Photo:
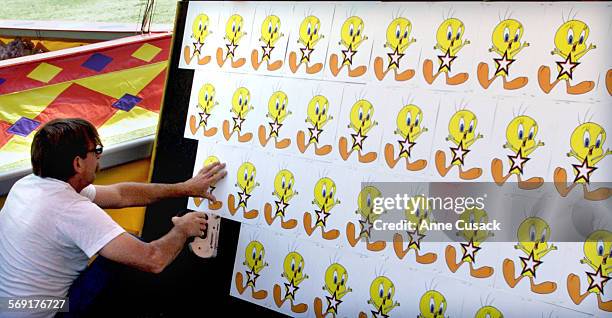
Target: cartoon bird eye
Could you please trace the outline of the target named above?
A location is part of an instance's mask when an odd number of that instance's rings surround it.
[[[507,26],[504,30],[504,42],[508,42],[509,40],[509,30]]]
[[[201,20],[198,22],[198,30],[202,31],[200,30],[202,30],[203,24]]]
[[[368,194],[366,199],[366,203],[367,207],[370,207],[371,205],[371,196],[372,195]]]
[[[259,254],[258,259],[261,261],[263,257],[264,253],[264,252],[262,249]]]
[[[570,29],[568,31],[567,41],[569,45],[573,44],[574,37],[573,32],[573,31],[574,30]]]
[[[242,96],[239,96],[238,103],[240,105],[242,105]]]
[[[235,21],[233,22],[232,23],[232,32],[234,32],[235,34],[236,30],[236,25]]]
[[[282,109],[285,109],[286,108],[287,100],[285,99],[282,104]]]
[[[439,316],[440,314],[441,316],[444,311],[445,304],[443,303],[441,303],[439,308],[438,312]]]
[[[318,115],[319,113],[319,104],[318,103],[314,104],[316,105],[315,108],[315,114]]]
[[[295,271],[295,261],[293,258],[291,261],[291,271]]]
[[[382,284],[382,282],[379,286],[379,297],[382,298],[384,293],[384,288]]]
[[[367,114],[366,119],[366,120],[370,120],[371,116],[372,118],[372,113],[373,111],[374,110],[370,109]]]
[[[285,188],[285,177],[283,176],[281,180],[281,184],[283,189]]]
[[[268,29],[268,33],[272,33],[272,24],[273,23],[269,22]]]
[[[461,36],[461,30],[458,30],[456,37],[456,40],[459,40]]]
[[[531,127],[528,138],[530,139],[528,140],[533,140],[535,133],[535,127]]]
[[[470,213],[469,218],[470,223],[475,223],[474,220],[475,222],[475,218],[473,213]]]
[[[597,253],[599,256],[603,256],[604,248],[604,244],[602,240],[598,240],[597,245]]]
[[[360,25],[359,24],[357,31],[356,36],[359,36],[361,34],[362,30],[362,26]]]
[[[351,36],[353,36],[354,28],[352,24],[349,26],[349,36],[353,37]]]
[[[474,129],[474,121],[473,119],[470,123],[469,129],[469,133],[472,133]]]
[[[207,29],[207,24],[204,24],[203,29],[205,32]]]
[[[459,122],[459,130],[462,134],[463,133],[465,128],[465,124],[463,118],[461,118]]]
[[[590,143],[590,133],[587,131],[585,131],[584,136],[584,147],[589,147]]]
[[[246,170],[244,172],[244,180],[246,181],[248,177],[248,174]]]
[[[418,126],[420,121],[420,115],[417,115],[417,117],[415,121],[415,126]]]
[[[485,223],[485,221],[486,221],[484,216],[482,216],[479,221],[481,222],[479,223]]]
[[[602,143],[602,134],[599,134],[599,135],[596,140],[595,146],[596,148],[600,148]]]
[[[345,284],[346,280],[346,274],[343,274],[341,280],[340,285],[343,286]]]
[[[405,30],[403,38],[404,36],[405,40],[408,36],[408,30]]]
[[[318,25],[315,25],[313,34],[316,35],[318,31]]]
[[[302,264],[301,262],[298,266],[298,271],[296,272],[300,273],[302,270]]]
[[[407,114],[406,123],[409,127],[411,123],[411,114],[409,113]]]
[[[392,295],[391,290],[390,288],[387,293],[387,299],[391,299]]]
[[[331,199],[334,195],[334,191],[333,187],[330,191],[329,196]]]
[[[277,99],[276,102],[275,107],[277,111],[279,108],[279,102]]]
[[[278,33],[278,26],[279,25],[275,26],[274,33]]]
[[[237,32],[240,32],[241,31],[241,27],[242,26],[238,25],[237,30]]]
[[[519,35],[520,31],[518,29],[517,31],[514,38],[514,42],[518,42],[519,40]]]
[[[584,43],[585,35],[585,31],[584,29],[581,33],[579,40],[579,44],[583,44]]]
[[[326,105],[323,106],[322,115],[325,115],[327,107],[326,106]]]
[[[323,185],[322,190],[322,196],[325,197],[326,197],[327,192],[326,189],[326,185]]]
[[[451,41],[450,40],[452,36],[452,29],[450,25],[449,25],[447,29],[447,40]]]
[[[401,26],[397,25],[396,30],[396,34],[395,34],[397,39],[401,38],[400,37],[400,27]]]
[[[252,254],[252,259],[255,259],[256,257],[256,252],[257,252],[255,247],[253,247]]]
[[[435,302],[432,296],[430,299],[430,313],[434,313],[435,311]]]
[[[524,133],[524,129],[522,124],[519,124],[518,129],[518,139],[523,139]]]
[[[415,214],[417,218],[420,216],[420,209],[417,207],[415,210]]]
[[[337,284],[338,278],[337,272],[334,272],[333,276],[333,280],[334,284]]]
[[[307,28],[307,35],[310,35],[311,33],[311,25],[312,24],[308,23]]]
[[[491,315],[488,313],[486,313],[485,318],[491,318]]]
[[[293,182],[291,179],[288,184],[288,189],[291,189],[292,187]]]
[[[532,225],[530,227],[530,241],[534,242],[535,240],[536,232],[535,227],[536,226]]]
[[[360,120],[364,119],[363,118],[363,112],[361,108],[360,107],[358,114],[359,121]]]
[[[208,101],[208,93],[205,93],[204,98],[205,101]]]
[[[541,239],[540,243],[541,242],[542,243],[546,242],[547,230],[545,227],[542,232]]]

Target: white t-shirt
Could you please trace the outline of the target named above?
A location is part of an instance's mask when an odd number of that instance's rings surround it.
[[[41,178],[32,174],[23,178],[14,184],[0,213],[0,297],[39,295],[65,297],[72,283],[86,267],[89,259],[108,243],[125,231],[106,212],[92,202],[96,194],[94,185],[87,186],[79,195],[68,183],[52,178]]]

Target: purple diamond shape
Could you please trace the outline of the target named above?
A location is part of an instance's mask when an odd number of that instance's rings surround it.
[[[103,70],[113,59],[110,57],[100,53],[95,53],[89,57],[82,65],[83,67],[99,72]]]
[[[39,122],[28,118],[22,117],[14,123],[7,131],[10,133],[21,136],[26,137],[41,124]]]
[[[138,103],[143,99],[140,98],[126,93],[118,100],[112,105],[114,107],[125,111],[129,111]]]
[[[4,78],[0,78],[0,85],[2,85],[6,80]]]

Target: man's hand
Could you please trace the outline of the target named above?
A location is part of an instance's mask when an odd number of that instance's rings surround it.
[[[209,191],[210,186],[215,184],[218,181],[226,176],[227,172],[225,169],[225,163],[215,162],[201,169],[196,176],[184,182],[182,185],[189,196],[202,197],[207,199],[212,202],[216,201],[216,198]]]
[[[172,220],[174,226],[188,237],[203,236],[207,227],[207,215],[203,212],[191,212],[179,217],[173,217]]]

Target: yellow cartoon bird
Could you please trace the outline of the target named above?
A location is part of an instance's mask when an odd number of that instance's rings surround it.
[[[328,99],[322,95],[316,95],[308,102],[307,111],[306,123],[312,126],[308,127],[309,135],[308,142],[305,141],[305,135],[304,131],[298,131],[297,136],[297,142],[298,148],[301,153],[304,153],[308,147],[312,144],[316,155],[323,156],[329,154],[332,150],[332,145],[327,145],[319,146],[319,138],[325,125],[334,118],[329,113],[329,109],[330,105]]]
[[[339,45],[346,49],[341,50],[343,56],[343,60],[339,66],[338,56],[336,53],[332,53],[330,57],[330,69],[333,75],[337,76],[342,69],[346,66],[348,70],[348,75],[351,77],[358,77],[363,75],[367,70],[367,66],[361,65],[353,68],[353,57],[357,54],[357,50],[362,43],[368,39],[368,37],[364,35],[364,22],[359,16],[352,16],[345,20],[341,28],[341,35]]]
[[[266,203],[264,209],[264,215],[267,223],[271,226],[276,218],[281,218],[281,227],[284,229],[291,229],[295,228],[297,224],[297,220],[289,218],[290,219],[285,220],[288,206],[290,205],[290,201],[294,196],[298,194],[295,190],[295,181],[293,173],[286,169],[281,169],[276,175],[274,179],[274,192],[272,193],[277,199],[275,201],[276,207],[274,216],[272,216],[272,207],[270,203]]]
[[[226,41],[225,46],[225,54],[223,53],[224,49],[220,47],[217,50],[217,54],[216,56],[219,67],[222,67],[229,58],[232,68],[238,68],[244,65],[246,59],[241,57],[235,60],[236,54],[236,50],[238,47],[242,38],[247,34],[244,29],[244,20],[242,16],[238,14],[233,14],[228,19],[226,23],[224,40]]]
[[[326,269],[324,279],[325,284],[322,289],[330,295],[325,297],[327,301],[327,308],[323,312],[322,302],[321,298],[315,296],[314,303],[315,316],[318,318],[323,318],[330,314],[335,318],[338,314],[339,306],[342,302],[342,298],[353,290],[347,285],[348,281],[348,273],[345,267],[338,263],[333,263]]]
[[[350,245],[354,247],[360,239],[365,238],[366,248],[371,251],[382,251],[386,246],[386,242],[381,240],[373,242],[370,242],[371,234],[371,229],[372,231],[374,221],[380,217],[379,213],[374,212],[374,203],[377,198],[381,198],[382,194],[379,189],[373,186],[365,186],[358,195],[357,201],[358,209],[354,212],[360,216],[359,224],[360,228],[359,233],[356,233],[355,228],[355,224],[348,221],[346,229],[347,239]]]
[[[567,187],[567,174],[564,168],[560,167],[556,168],[554,174],[554,182],[558,192],[564,197],[578,184],[583,184],[584,198],[590,200],[604,200],[610,197],[612,190],[607,187],[603,187],[593,190],[588,191],[588,186],[590,182],[591,175],[597,168],[597,164],[608,155],[612,154],[610,149],[604,150],[603,146],[606,139],[606,132],[603,127],[596,123],[592,122],[586,122],[579,125],[572,133],[570,139],[570,151],[566,156],[575,158],[580,164],[572,164],[575,177],[571,185]]]
[[[508,285],[513,288],[525,277],[529,277],[532,292],[540,294],[548,294],[554,292],[557,287],[556,283],[548,281],[538,284],[535,283],[536,271],[538,267],[543,263],[542,258],[550,252],[557,249],[557,247],[548,243],[551,233],[550,227],[546,221],[538,217],[528,217],[520,224],[517,232],[518,242],[514,247],[524,253],[528,257],[519,257],[522,264],[522,270],[518,277],[515,277],[515,271],[514,262],[509,259],[505,259],[503,263],[503,275]]]
[[[539,127],[536,121],[531,117],[524,115],[520,115],[511,120],[506,129],[506,142],[502,147],[510,150],[514,153],[508,156],[510,167],[507,174],[503,176],[503,164],[500,159],[494,158],[491,163],[491,170],[494,181],[499,185],[503,185],[510,176],[516,175],[518,179],[518,187],[527,190],[538,188],[543,184],[544,180],[542,177],[533,177],[526,180],[521,179],[525,163],[532,158],[528,157],[539,147],[545,144],[541,141],[536,139]]]
[[[308,305],[304,304],[305,303],[294,304],[295,300],[295,293],[299,290],[299,286],[308,276],[303,273],[305,263],[302,255],[294,251],[287,254],[283,263],[283,273],[280,275],[288,281],[284,283],[285,291],[284,297],[281,297],[281,288],[278,284],[274,284],[273,291],[274,298],[276,306],[279,308],[287,301],[289,301],[291,305],[291,311],[295,313],[305,313],[308,309]]]
[[[538,75],[538,80],[540,88],[547,94],[562,80],[566,82],[566,93],[573,95],[578,95],[586,93],[592,90],[595,86],[594,81],[583,81],[575,85],[570,85],[575,68],[580,64],[579,60],[589,51],[597,47],[592,43],[587,46],[587,41],[589,34],[589,28],[587,24],[579,20],[569,20],[561,25],[557,30],[554,39],[555,48],[551,52],[552,55],[557,55],[566,60],[554,62],[557,64],[558,75],[552,83],[550,81],[551,74],[550,67],[543,65],[539,68]]]
[[[211,127],[210,130],[207,126],[209,117],[212,115],[213,108],[219,104],[215,99],[216,91],[214,86],[209,83],[205,83],[201,88],[198,94],[198,103],[196,106],[198,110],[198,120],[195,115],[190,115],[190,131],[192,132],[193,136],[201,126],[203,129],[203,135],[207,137],[211,137],[215,135],[217,131],[217,127]]]
[[[456,234],[465,239],[467,243],[460,243],[463,253],[461,260],[457,264],[456,249],[451,245],[446,246],[445,257],[448,268],[454,273],[465,263],[469,263],[470,273],[471,276],[477,278],[486,278],[491,276],[495,270],[489,266],[484,266],[477,268],[474,267],[476,260],[476,254],[482,247],[480,246],[488,237],[493,236],[493,233],[485,229],[480,229],[479,224],[485,224],[489,223],[488,214],[484,209],[479,209],[475,208],[467,209],[461,214],[459,218],[463,223],[463,230]]]
[[[496,65],[495,73],[492,78],[489,78],[489,64],[482,62],[479,63],[477,73],[479,82],[484,89],[487,89],[496,78],[502,77],[504,89],[513,90],[524,87],[528,82],[528,77],[519,77],[513,80],[508,81],[509,69],[510,65],[515,62],[515,58],[522,49],[529,46],[528,42],[521,43],[521,39],[523,35],[524,31],[523,25],[518,20],[512,19],[506,19],[499,22],[494,29],[492,35],[492,47],[488,50],[497,54],[501,58],[493,58]]]
[[[490,306],[483,306],[476,312],[475,317],[476,318],[503,318],[504,316],[502,312],[498,309],[496,307]]]
[[[319,209],[315,209],[316,219],[315,226],[312,226],[312,217],[309,212],[305,212],[303,218],[303,222],[306,233],[310,236],[317,227],[321,227],[322,233],[322,237],[327,240],[335,240],[339,235],[339,231],[336,229],[326,230],[327,226],[327,219],[331,214],[332,209],[338,204],[340,204],[340,200],[336,200],[336,185],[334,181],[327,177],[322,177],[316,183],[314,189],[314,199],[311,203]]]
[[[375,308],[371,312],[374,317],[387,317],[391,310],[401,305],[400,303],[394,300],[395,292],[395,285],[387,276],[377,276],[372,282],[369,289],[370,299],[366,302]],[[359,317],[366,317],[365,313],[361,312]]]
[[[389,48],[391,52],[387,54],[389,62],[385,70],[382,57],[377,56],[374,61],[374,66],[375,74],[378,80],[382,81],[389,71],[393,70],[395,74],[395,81],[405,81],[410,79],[414,76],[415,72],[413,69],[408,69],[400,72],[399,69],[400,60],[405,54],[406,49],[417,40],[410,37],[412,29],[412,25],[410,21],[403,17],[398,17],[391,21],[386,30],[386,42],[384,45],[385,48]]]
[[[395,233],[393,239],[393,245],[395,254],[401,261],[410,250],[414,250],[416,262],[420,264],[431,264],[437,260],[437,254],[431,252],[420,255],[422,251],[421,240],[426,237],[426,233],[432,218],[432,213],[431,208],[426,201],[426,197],[422,195],[414,195],[415,200],[410,200],[408,201],[406,210],[404,211],[406,220],[409,224],[412,224],[413,228],[406,231],[409,241],[406,248],[404,250],[404,239],[401,233]]]
[[[460,179],[469,180],[475,179],[481,176],[482,172],[482,168],[473,168],[463,171],[464,160],[466,155],[470,150],[469,148],[473,145],[476,140],[483,138],[483,134],[476,134],[478,120],[475,114],[471,110],[463,109],[456,112],[451,118],[448,126],[449,134],[446,140],[451,142],[458,147],[450,148],[453,155],[450,166],[446,167],[446,155],[444,151],[438,150],[435,157],[436,167],[440,175],[444,177],[453,166],[458,166]]]
[[[250,198],[255,187],[259,186],[259,183],[255,181],[256,173],[256,167],[250,162],[243,162],[237,170],[237,183],[234,185],[241,190],[237,193],[239,200],[238,205],[235,205],[235,197],[232,193],[228,195],[228,208],[231,215],[235,215],[235,213],[239,208],[243,208],[243,214],[246,219],[252,219],[257,217],[259,212],[257,209],[252,209],[247,211],[248,207],[248,199]]]
[[[264,148],[273,137],[275,140],[275,147],[278,149],[283,149],[287,147],[291,144],[291,140],[287,138],[279,140],[279,131],[282,126],[284,121],[292,112],[287,109],[288,97],[286,93],[280,90],[273,93],[270,97],[268,103],[268,112],[265,116],[273,120],[267,124],[270,126],[270,132],[266,137],[266,128],[263,124],[259,126],[258,135],[260,143]]]
[[[349,123],[348,128],[352,129],[355,133],[351,135],[353,142],[349,151],[348,147],[347,138],[343,136],[340,137],[339,142],[339,152],[343,160],[347,160],[354,150],[358,152],[358,160],[363,163],[368,163],[377,159],[377,152],[370,152],[362,155],[362,151],[363,143],[368,136],[368,134],[372,128],[378,125],[378,122],[373,119],[374,113],[374,107],[368,100],[362,99],[354,103],[349,114]]]
[[[196,16],[192,24],[192,33],[191,38],[193,38],[195,42],[193,42],[192,46],[185,46],[183,53],[186,64],[190,64],[192,59],[197,56],[197,61],[199,65],[206,65],[210,61],[211,57],[209,56],[203,56],[202,49],[206,42],[206,38],[212,33],[209,28],[210,21],[208,15],[201,13]],[[193,47],[193,53],[190,51]]]
[[[459,73],[451,77],[448,75],[451,71],[451,63],[457,58],[457,54],[465,45],[470,44],[470,40],[463,40],[465,30],[465,26],[463,22],[456,18],[450,18],[443,21],[438,28],[436,34],[436,44],[433,50],[439,50],[443,55],[438,55],[439,63],[439,67],[437,72],[433,74],[433,62],[429,59],[425,59],[423,66],[423,74],[426,81],[431,85],[440,74],[444,73],[446,77],[446,84],[451,85],[458,85],[464,83],[469,78],[468,73]]]
[[[300,50],[301,52],[301,57],[299,63],[297,61],[297,53],[292,51],[289,55],[289,65],[292,72],[296,73],[299,67],[303,64],[305,65],[307,74],[314,74],[319,72],[323,66],[321,62],[310,65],[310,59],[317,43],[324,38],[324,35],[320,33],[321,26],[320,19],[315,16],[311,15],[304,18],[300,24],[299,31],[299,37],[297,42],[303,46]]]
[[[407,104],[398,113],[396,120],[397,129],[393,132],[401,138],[397,141],[400,148],[399,154],[397,158],[395,157],[393,145],[389,143],[385,145],[385,159],[388,166],[392,168],[403,158],[405,158],[406,164],[406,169],[410,171],[418,171],[424,169],[428,162],[422,159],[411,162],[409,160],[412,148],[416,145],[416,141],[423,133],[428,131],[427,127],[423,127],[423,112],[419,107],[413,104]]]
[[[237,133],[237,138],[239,142],[249,142],[252,138],[252,133],[249,132],[242,134],[242,125],[246,119],[247,114],[255,108],[248,103],[251,101],[250,91],[245,87],[239,87],[233,94],[231,103],[232,103],[230,110],[233,114],[232,118],[233,122],[232,128],[230,133],[230,125],[228,120],[223,121],[223,133],[226,140],[229,140],[234,133]]]
[[[445,298],[439,291],[435,290],[427,290],[422,296],[419,302],[419,313],[416,318],[441,318],[445,317],[445,313],[447,309],[447,303]]]
[[[256,290],[256,281],[259,276],[261,271],[269,264],[264,261],[265,253],[265,249],[261,242],[257,241],[250,241],[245,250],[245,260],[242,264],[247,267],[246,276],[247,274],[247,281],[244,285],[244,278],[241,272],[236,272],[235,281],[237,290],[241,295],[249,286],[251,289],[252,297],[259,300],[267,298],[267,290]]]
[[[572,273],[568,275],[567,282],[567,290],[573,302],[578,305],[590,294],[596,294],[599,309],[608,312],[612,312],[612,300],[604,301],[603,297],[605,285],[612,278],[609,273],[612,273],[612,232],[605,230],[596,230],[589,235],[585,241],[583,246],[584,258],[580,260],[580,264],[586,264],[591,268],[593,272],[586,271],[588,286],[586,292],[581,294],[580,279],[578,275]]]
[[[278,70],[283,64],[283,60],[277,60],[271,63],[271,54],[278,40],[284,35],[280,30],[281,26],[281,22],[279,17],[275,15],[268,15],[263,21],[261,27],[261,35],[259,40],[263,45],[261,47],[263,56],[260,61],[259,56],[259,51],[256,49],[252,51],[251,58],[251,62],[254,69],[257,70],[263,62],[267,62],[267,69],[270,71]]]
[[[214,163],[220,162],[220,161],[217,156],[212,155],[210,156],[209,156],[205,159],[202,167],[205,167]],[[208,208],[211,210],[219,210],[223,205],[224,204],[220,201],[216,200],[212,202],[211,203],[209,199]],[[195,205],[199,207],[204,199],[202,198],[197,197],[193,197],[193,198]],[[213,192],[216,188],[216,184],[211,184],[209,193],[213,195]]]

